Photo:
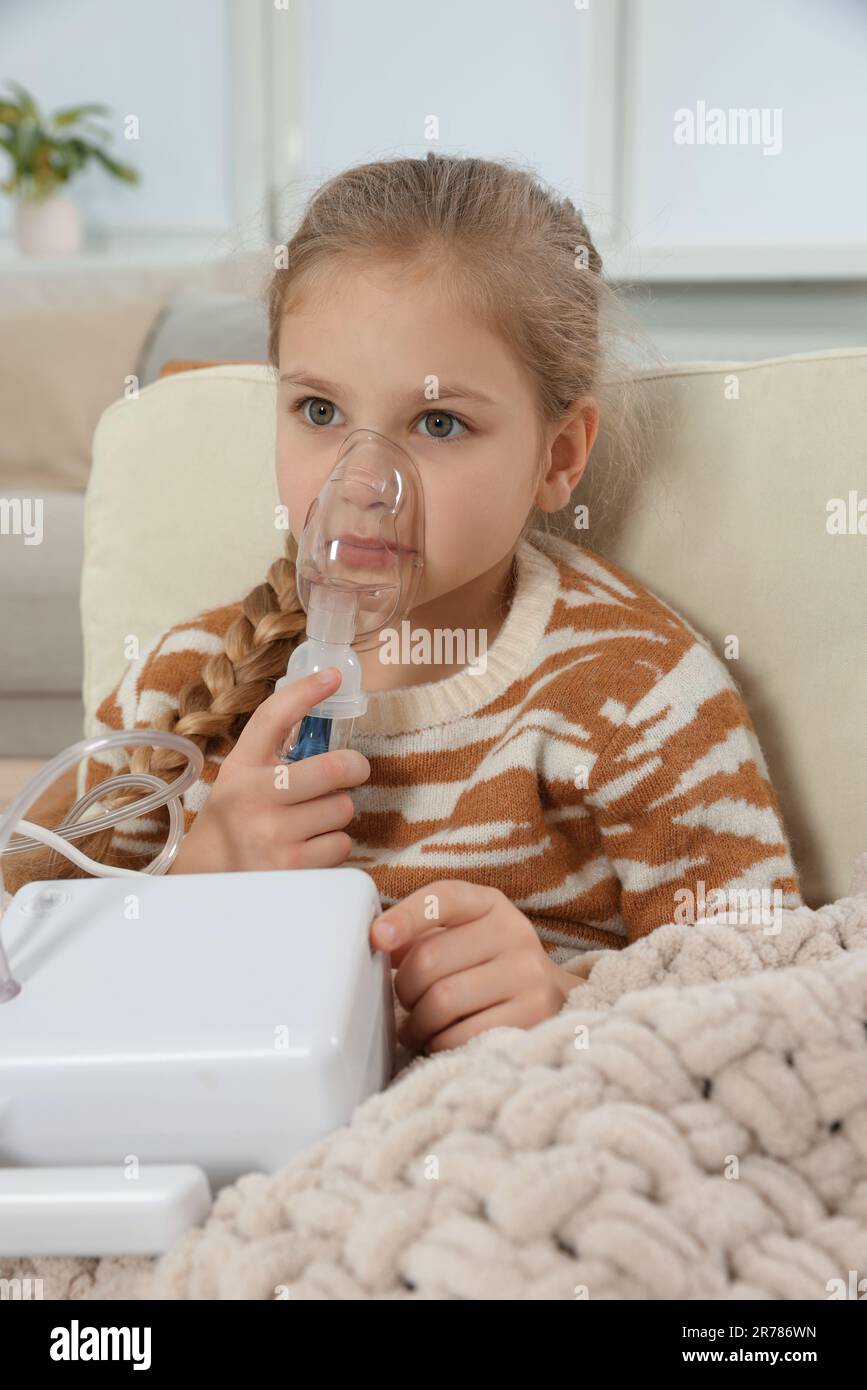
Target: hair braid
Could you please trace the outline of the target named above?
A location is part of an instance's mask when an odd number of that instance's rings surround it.
[[[241,611],[226,630],[223,650],[207,658],[198,677],[180,689],[177,709],[167,709],[156,726],[191,739],[206,756],[210,752],[224,756],[233,746],[254,710],[273,692],[275,681],[285,673],[289,657],[306,629],[306,615],[298,597],[295,579],[296,542],[290,532],[286,534],[286,554],[272,562],[264,582],[254,587],[241,602]],[[136,748],[129,763],[133,771],[148,771],[160,776],[184,768],[184,755],[169,749]]]

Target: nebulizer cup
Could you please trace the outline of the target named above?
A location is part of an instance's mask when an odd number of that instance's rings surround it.
[[[376,646],[382,629],[396,623],[412,609],[421,581],[424,562],[424,504],[421,476],[408,451],[375,430],[360,428],[346,436],[328,480],[310,507],[300,539],[296,564],[296,589],[307,616],[306,640],[292,651],[285,676],[276,681],[275,688],[330,667],[337,667],[342,679],[335,693],[314,706],[288,735],[280,751],[281,761],[290,762],[350,745],[354,721],[365,713],[367,705],[357,653]]]

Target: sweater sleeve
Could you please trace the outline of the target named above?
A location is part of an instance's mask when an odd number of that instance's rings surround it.
[[[737,906],[794,907],[801,905],[800,888],[777,798],[758,739],[742,697],[724,664],[701,639],[686,648],[677,663],[628,710],[613,703],[609,715],[618,726],[594,763],[588,781],[586,803],[596,822],[603,847],[619,883],[620,908],[629,943],[670,922],[691,922]]]
[[[96,710],[96,727],[99,732],[153,727],[153,719],[144,716],[142,693],[151,690],[155,663],[159,661],[166,634],[162,634],[140,658],[130,664],[124,676]],[[99,856],[100,861],[111,866],[142,870],[159,852],[168,834],[169,818],[167,807],[161,807],[144,817],[130,817],[111,829],[110,843]],[[110,778],[129,772],[130,749],[118,746],[82,760],[78,773],[78,795],[82,794]],[[93,818],[109,809],[109,802],[99,800],[84,813]],[[144,785],[131,789],[131,799],[140,800],[149,793]]]

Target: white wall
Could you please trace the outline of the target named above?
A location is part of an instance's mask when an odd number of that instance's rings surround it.
[[[862,0],[726,0],[724,4],[698,0],[635,0],[627,9],[635,24],[629,43],[634,54],[632,104],[634,118],[630,211],[634,232],[646,245],[727,243],[736,248],[757,244],[838,244],[867,239],[867,183],[863,177],[867,126],[867,7]],[[761,144],[675,144],[672,115],[679,107],[695,111],[700,100],[706,108],[767,110],[769,134],[776,124],[782,137],[779,153],[767,153]]]
[[[667,281],[633,289],[629,301],[664,353],[675,360],[756,357],[867,344],[867,285],[862,277],[824,282],[840,272],[838,248],[867,243],[867,190],[862,147],[867,129],[867,6],[860,0],[725,0],[591,0],[585,11],[564,0],[442,1],[433,7],[409,6],[399,0],[301,0],[300,122],[303,190],[350,163],[395,153],[424,154],[428,148],[523,158],[586,209],[592,230],[601,225],[593,195],[610,179],[623,200],[606,208],[624,221],[625,252],[609,261],[630,277],[655,272]],[[782,150],[777,156],[752,146],[681,146],[673,142],[674,112],[701,99],[709,106],[782,108]],[[600,132],[593,122],[608,88],[622,147],[613,140],[614,170],[600,169]],[[676,277],[681,248],[698,251],[707,246],[722,252],[697,283]],[[601,4],[620,9],[623,28],[614,52],[591,40]],[[789,248],[788,266],[797,265],[802,247],[819,253],[789,281],[773,278],[784,262],[779,247]],[[749,250],[766,248],[765,277],[746,281]],[[422,122],[431,111],[441,117],[439,143],[425,141]],[[631,85],[625,93],[616,88],[618,60]],[[611,59],[611,72],[599,71],[600,61]]]
[[[591,0],[584,10],[572,0],[442,0],[432,5],[392,0],[258,0],[8,0],[0,8],[0,76],[16,76],[50,107],[86,99],[104,99],[116,112],[117,151],[142,167],[142,189],[125,190],[95,169],[75,185],[91,231],[163,235],[200,232],[225,248],[252,244],[256,205],[267,208],[275,191],[306,197],[323,178],[356,161],[438,150],[525,161],[586,210],[595,233],[600,188],[625,234],[625,254],[607,259],[609,271],[673,281],[638,292],[635,307],[673,356],[766,355],[867,341],[867,281],[845,249],[867,255],[867,200],[863,148],[867,125],[867,3],[847,0]],[[673,139],[673,112],[702,100],[709,106],[782,108],[783,151],[775,157],[753,146],[678,146]],[[136,144],[120,139],[122,116],[139,114],[143,138]],[[765,261],[752,263],[753,286],[743,285],[751,248],[765,248]],[[622,21],[616,46],[599,41],[616,16]],[[709,243],[716,249],[712,266],[695,269]],[[0,234],[9,225],[8,199],[0,199]],[[425,122],[439,120],[439,140],[427,140]],[[273,235],[291,226],[286,216],[273,222]],[[799,248],[814,252],[809,267]]]
[[[232,224],[231,191],[229,6],[220,0],[21,0],[5,0],[0,10],[0,79],[13,78],[29,89],[44,110],[98,100],[113,108],[111,151],[120,159],[140,168],[142,185],[131,188],[111,178],[98,166],[90,166],[71,184],[90,229],[98,231],[220,233]],[[139,116],[140,138],[136,141],[124,139],[123,118],[130,113]],[[0,197],[0,232],[10,228],[10,199]],[[0,150],[0,168],[9,164],[5,152]]]
[[[590,15],[577,12],[568,0],[442,0],[435,4],[412,4],[405,0],[302,0],[302,91],[304,175],[312,184],[350,163],[397,154],[422,156],[430,149],[531,161],[541,175],[567,190],[580,188],[587,175]],[[440,140],[425,139],[425,120],[430,114],[439,118]]]
[[[867,240],[867,183],[862,176],[867,125],[867,4],[860,0],[725,0],[587,0],[587,10],[568,0],[442,0],[431,6],[396,0],[287,0],[198,0],[7,0],[0,10],[0,77],[13,76],[30,87],[46,107],[100,99],[113,108],[114,149],[142,169],[142,189],[126,189],[94,167],[74,183],[91,227],[120,231],[226,231],[233,219],[233,63],[239,62],[232,27],[261,31],[262,64],[275,53],[276,70],[247,73],[243,100],[262,109],[265,140],[273,140],[284,180],[299,176],[305,191],[349,163],[400,153],[422,154],[430,148],[530,161],[540,174],[581,202],[593,195],[594,87],[604,55],[590,46],[595,24],[615,10],[625,16],[629,87],[622,96],[626,234],[643,245],[842,243]],[[753,107],[782,112],[783,149],[772,157],[756,146],[679,146],[672,137],[673,112],[700,102],[724,108]],[[282,120],[280,85],[298,82],[301,170],[292,165],[293,146],[273,124]],[[139,116],[140,140],[123,139],[123,116]],[[9,199],[0,199],[0,229],[9,225]],[[439,139],[425,137],[429,117],[439,120]],[[294,67],[287,45],[301,46]]]

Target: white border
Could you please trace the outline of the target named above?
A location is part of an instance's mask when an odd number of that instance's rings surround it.
[[[646,246],[628,232],[635,224],[632,194],[631,159],[636,116],[634,71],[637,28],[633,0],[595,0],[591,8],[591,37],[592,105],[590,116],[588,214],[608,279],[636,282],[767,281],[793,280],[832,281],[867,278],[867,243],[792,244],[787,242],[743,247],[724,244]]]

